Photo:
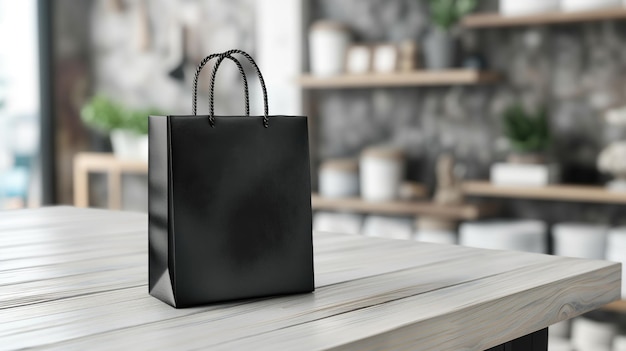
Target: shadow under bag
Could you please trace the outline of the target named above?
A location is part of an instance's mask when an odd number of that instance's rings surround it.
[[[241,50],[232,50],[208,56],[199,64],[194,82],[193,116],[149,116],[149,291],[151,295],[177,308],[235,299],[308,292],[314,290],[311,197],[307,118],[302,116],[269,116],[266,88],[260,71],[250,56]],[[224,58],[236,63],[244,79],[246,116],[214,116],[213,91],[216,73]],[[242,54],[256,69],[264,94],[264,116],[249,116],[248,87],[242,66],[231,54]],[[209,115],[196,116],[197,79],[201,70],[211,58],[218,58],[211,76]]]

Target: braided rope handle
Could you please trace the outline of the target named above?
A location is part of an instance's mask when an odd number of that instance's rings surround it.
[[[240,61],[233,57],[229,55],[219,54],[213,54],[206,57],[201,61],[196,70],[193,83],[193,96],[192,107],[193,115],[197,115],[197,88],[198,84],[199,76],[204,66],[212,59],[216,57],[220,57],[219,60],[223,60],[224,58],[228,58],[236,64],[241,75],[243,79],[244,89],[244,93],[246,117],[250,115],[249,96],[249,89],[246,75]],[[213,93],[213,84],[211,87],[211,97]]]
[[[245,57],[252,65],[255,69],[259,78],[260,83],[262,88],[264,101],[264,111],[263,124],[265,128],[269,127],[269,120],[268,115],[269,115],[267,91],[263,77],[261,71],[252,57],[244,51],[236,49],[234,49],[223,52],[216,63],[213,68],[211,76],[209,103],[210,112],[209,115],[209,121],[213,127],[215,123],[214,112],[214,91],[215,79],[217,71],[220,65],[224,58],[230,57],[230,55],[237,53]]]

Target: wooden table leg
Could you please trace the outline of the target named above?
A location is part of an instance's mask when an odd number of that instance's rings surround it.
[[[108,174],[108,195],[109,209],[117,210],[121,209],[122,201],[121,177],[122,177],[120,170],[111,170]]]
[[[74,174],[74,205],[77,207],[89,207],[89,184],[88,180],[89,174],[80,157],[75,157],[73,166],[74,168],[73,172]]]
[[[548,351],[548,329],[546,328],[527,335],[487,350],[486,351]]]

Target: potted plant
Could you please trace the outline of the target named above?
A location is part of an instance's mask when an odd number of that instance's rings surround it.
[[[530,113],[520,105],[516,104],[506,109],[502,116],[503,132],[509,142],[511,151],[506,162],[492,164],[490,171],[490,179],[493,184],[513,186],[543,186],[558,182],[560,177],[560,167],[556,164],[546,163],[546,152],[550,143],[549,126],[545,109],[539,109]]]
[[[536,164],[545,162],[545,154],[550,142],[550,136],[546,110],[542,108],[531,114],[518,103],[506,109],[503,115],[503,131],[509,142],[513,153],[509,155],[508,161],[512,163],[527,163]]]
[[[153,109],[141,110],[136,110],[128,109],[106,97],[102,95],[96,95],[82,108],[81,113],[82,120],[89,126],[110,135],[113,151],[116,157],[124,159],[129,159],[147,161],[148,157],[148,115],[160,115],[159,111]]]
[[[455,45],[453,36],[451,30],[463,16],[472,11],[476,6],[476,0],[429,0],[431,18],[433,25],[424,41],[426,67],[429,69],[443,69],[452,67],[454,65],[455,53]]]

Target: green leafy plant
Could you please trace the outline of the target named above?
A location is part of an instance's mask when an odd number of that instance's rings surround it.
[[[104,132],[109,132],[115,129],[122,129],[132,131],[138,134],[143,135],[148,133],[148,115],[161,115],[161,112],[155,109],[136,110],[128,109],[106,97],[102,95],[96,95],[81,109],[81,118],[88,126]]]
[[[430,0],[430,5],[431,19],[437,26],[444,30],[448,30],[457,23],[466,14],[474,10],[477,4],[477,0]]]
[[[536,153],[546,151],[550,142],[550,134],[546,110],[542,108],[533,113],[528,113],[520,104],[515,104],[507,109],[503,115],[503,130],[506,137],[508,138],[513,150],[523,153]]]

